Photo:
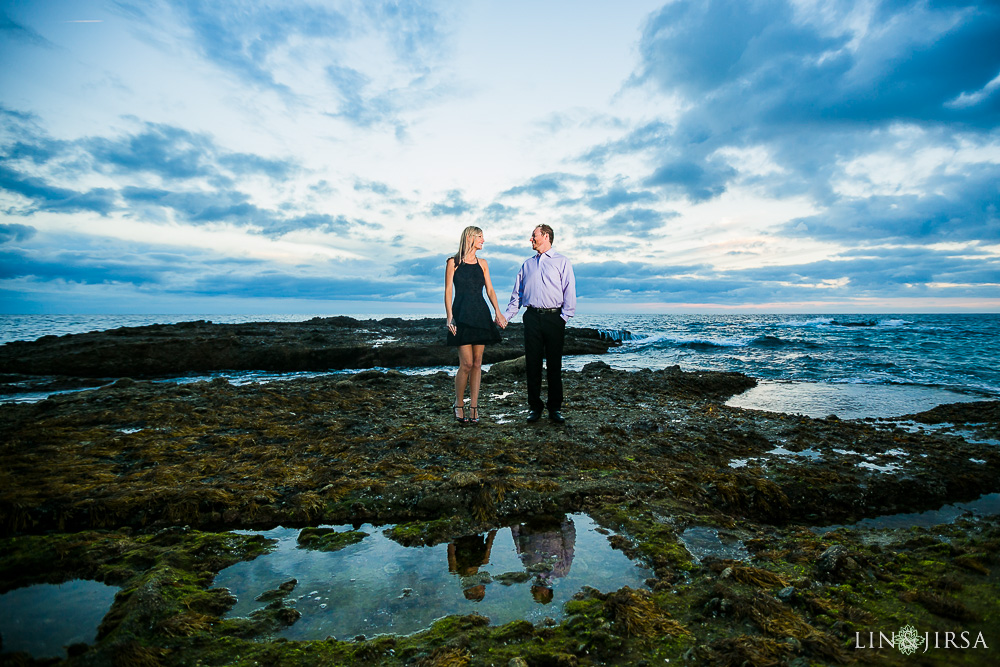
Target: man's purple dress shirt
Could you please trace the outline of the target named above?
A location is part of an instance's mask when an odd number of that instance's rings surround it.
[[[505,316],[509,321],[522,307],[549,308],[561,308],[561,317],[566,321],[575,314],[576,304],[575,278],[571,264],[565,256],[551,249],[526,260],[518,273]]]

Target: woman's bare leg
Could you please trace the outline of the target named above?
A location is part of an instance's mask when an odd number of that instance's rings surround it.
[[[481,368],[485,345],[471,345],[472,358],[470,372],[470,407],[478,407],[478,398],[480,389],[482,369]],[[478,418],[478,414],[474,414],[474,418]]]
[[[472,345],[462,345],[457,348],[458,351],[459,363],[455,378],[455,387],[456,397],[454,406],[464,406],[464,396],[466,387],[469,383],[470,377],[472,373],[474,358]],[[463,416],[466,416],[463,408]]]

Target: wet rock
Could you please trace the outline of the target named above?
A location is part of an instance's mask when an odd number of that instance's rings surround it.
[[[500,361],[492,364],[489,370],[484,376],[484,380],[488,379],[490,383],[503,379],[514,379],[523,378],[525,373],[525,359],[523,355],[514,359]]]
[[[296,579],[292,579],[281,584],[275,589],[269,590],[262,593],[255,598],[256,601],[267,602],[271,603],[268,608],[278,608],[282,607],[285,600],[298,583]]]
[[[582,369],[582,372],[589,375],[596,375],[603,371],[611,370],[611,366],[605,362],[601,361],[596,361],[585,364]]]
[[[844,546],[839,544],[835,544],[826,549],[821,555],[817,562],[817,569],[821,576],[836,579],[842,579],[859,572],[859,565]]]
[[[523,571],[519,572],[512,572],[502,573],[494,577],[494,580],[506,586],[528,582],[533,577],[530,573]]]
[[[292,625],[300,619],[302,614],[298,610],[282,606],[275,606],[269,605],[266,609],[252,611],[250,615],[251,620],[255,621],[264,632],[272,632],[286,626]]]
[[[474,574],[468,575],[461,577],[461,584],[463,588],[467,588],[492,583],[493,579],[489,572],[479,572]]]
[[[826,549],[820,557],[817,563],[818,570],[822,573],[829,573],[835,571],[842,560],[846,557],[847,549],[843,546],[839,544],[835,544]]]
[[[902,420],[910,420],[926,424],[957,423],[1000,423],[1000,401],[989,401],[967,402],[940,405],[930,410],[915,414],[906,415],[896,418]]]
[[[469,472],[459,472],[452,476],[451,480],[451,484],[457,487],[462,488],[478,487],[481,483],[480,479],[476,474]]]
[[[345,531],[339,532],[331,528],[305,528],[300,531],[297,540],[299,548],[331,552],[339,550],[363,540],[368,534],[361,531]]]
[[[356,368],[392,368],[456,365],[455,350],[446,346],[442,317],[408,321],[397,318],[360,321],[345,317],[317,318],[304,322],[271,322],[219,324],[203,321],[134,327],[8,343],[0,347],[0,375],[95,377],[137,377],[225,370],[314,371]],[[602,338],[596,329],[567,327],[565,354],[602,354],[620,342]],[[502,343],[487,347],[483,362],[490,364],[523,356],[523,325],[514,323],[504,331]]]

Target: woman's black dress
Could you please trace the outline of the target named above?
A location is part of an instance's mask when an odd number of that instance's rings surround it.
[[[453,275],[454,297],[452,307],[453,317],[457,332],[453,336],[449,330],[447,337],[447,346],[475,345],[487,345],[501,342],[502,338],[494,321],[488,304],[483,295],[485,284],[485,277],[482,268],[478,261],[473,264],[461,263],[457,266]]]

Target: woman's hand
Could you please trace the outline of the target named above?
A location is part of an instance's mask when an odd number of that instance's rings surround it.
[[[457,328],[453,320],[449,319],[447,323],[447,328],[449,332],[453,335],[456,335],[457,331]]]
[[[496,315],[495,322],[501,329],[505,329],[508,323],[506,319],[503,314],[498,312]]]

